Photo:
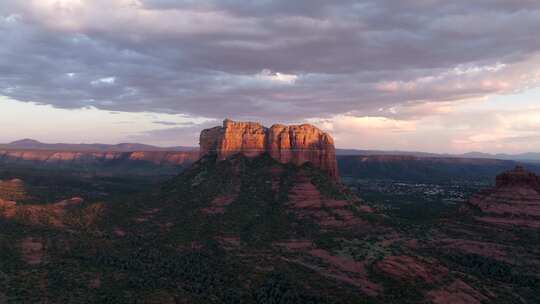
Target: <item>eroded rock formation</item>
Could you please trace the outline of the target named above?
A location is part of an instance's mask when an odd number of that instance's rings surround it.
[[[286,126],[277,124],[267,128],[258,123],[250,122],[237,122],[226,119],[221,126],[203,130],[200,136],[200,152],[202,156],[212,153],[216,153],[219,160],[223,160],[233,155],[241,153],[249,157],[257,156],[263,153],[267,153],[272,157],[282,163],[291,163],[299,165],[309,162],[325,171],[334,179],[338,179],[338,172],[333,139],[330,135],[311,125],[307,124]]]
[[[516,225],[540,228],[540,177],[522,167],[519,166],[514,169],[501,174],[496,179],[496,187],[481,192],[473,196],[468,203],[467,207],[480,211],[481,215],[477,219],[494,224],[501,225]]]

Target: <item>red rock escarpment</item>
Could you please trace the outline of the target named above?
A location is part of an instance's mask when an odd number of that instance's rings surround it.
[[[300,165],[309,162],[325,171],[334,179],[339,179],[333,138],[328,134],[311,125],[307,124],[286,126],[277,124],[267,128],[258,123],[248,122],[236,122],[228,119],[223,122],[223,127],[216,127],[202,131],[200,137],[200,152],[202,156],[212,153],[216,153],[219,160],[223,160],[233,155],[240,153],[250,158],[265,153],[282,163],[289,163]]]
[[[534,227],[540,227],[540,177],[518,166],[513,170],[500,174],[496,179],[496,187],[481,192],[473,196],[468,202],[467,207],[478,210],[483,214],[478,219],[490,223],[498,225],[516,225]]]
[[[111,161],[143,161],[152,163],[156,165],[188,165],[194,162],[198,159],[198,152],[194,151],[168,152],[170,151],[150,151],[128,152],[95,152],[85,151],[81,152],[75,151],[29,150],[0,150],[0,161],[6,163],[30,162],[34,163],[53,164],[69,163],[70,164],[90,164]]]

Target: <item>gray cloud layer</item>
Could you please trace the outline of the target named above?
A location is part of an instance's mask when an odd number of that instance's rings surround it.
[[[66,108],[92,107],[120,111],[153,111],[219,118],[226,116],[241,118],[295,120],[348,113],[392,116],[401,115],[388,109],[405,104],[457,100],[526,89],[539,84],[540,18],[540,2],[535,0],[479,0],[475,1],[415,0],[402,1],[384,0],[350,1],[298,0],[255,1],[167,0],[42,0],[28,1],[4,0],[0,6],[0,94],[19,100],[43,103]]]

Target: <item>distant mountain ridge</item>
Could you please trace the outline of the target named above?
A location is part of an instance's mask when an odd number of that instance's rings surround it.
[[[350,149],[344,149],[336,148],[336,155],[341,156],[370,156],[379,155],[398,156],[402,156],[425,157],[447,157],[448,155],[439,154],[426,152],[413,151],[385,150],[372,150]]]
[[[490,158],[506,160],[532,161],[540,161],[540,153],[530,152],[518,154],[493,154],[478,152],[470,152],[468,153],[462,154],[463,157],[472,158]]]
[[[517,154],[495,154],[479,152],[471,152],[460,154],[442,154],[425,152],[407,151],[393,151],[371,150],[343,149],[336,149],[336,154],[339,156],[366,156],[381,155],[404,156],[410,156],[426,158],[464,158],[487,159],[510,160],[528,162],[526,161],[535,162],[540,162],[540,153],[532,152]]]
[[[438,182],[471,181],[491,181],[499,173],[513,168],[526,162],[510,160],[475,158],[453,157],[421,157],[410,155],[338,155],[337,158],[340,173],[342,178],[349,180],[360,179],[392,180],[396,181],[428,183]],[[538,164],[530,163],[526,166],[535,172],[540,172],[540,167]]]
[[[82,152],[119,152],[162,151],[181,152],[198,150],[194,147],[177,146],[171,147],[161,147],[137,143],[104,144],[97,143],[91,144],[50,143],[45,143],[32,139],[24,139],[5,144],[0,144],[0,149],[19,150],[46,150],[59,151]]]

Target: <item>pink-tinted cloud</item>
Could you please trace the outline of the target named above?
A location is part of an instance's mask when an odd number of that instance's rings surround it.
[[[538,86],[540,43],[538,39],[540,3],[532,1],[454,1],[451,5],[445,1],[340,1],[302,0],[293,2],[281,0],[259,2],[239,1],[95,0],[39,0],[25,1],[5,0],[0,8],[0,34],[4,39],[0,59],[0,94],[19,100],[46,103],[65,108],[77,108],[88,106],[117,111],[154,111],[220,118],[225,116],[286,121],[351,113],[355,115],[390,116],[394,113],[379,113],[379,109],[396,109],[414,103],[450,102],[518,91]],[[100,79],[115,79],[105,85],[96,85]]]

